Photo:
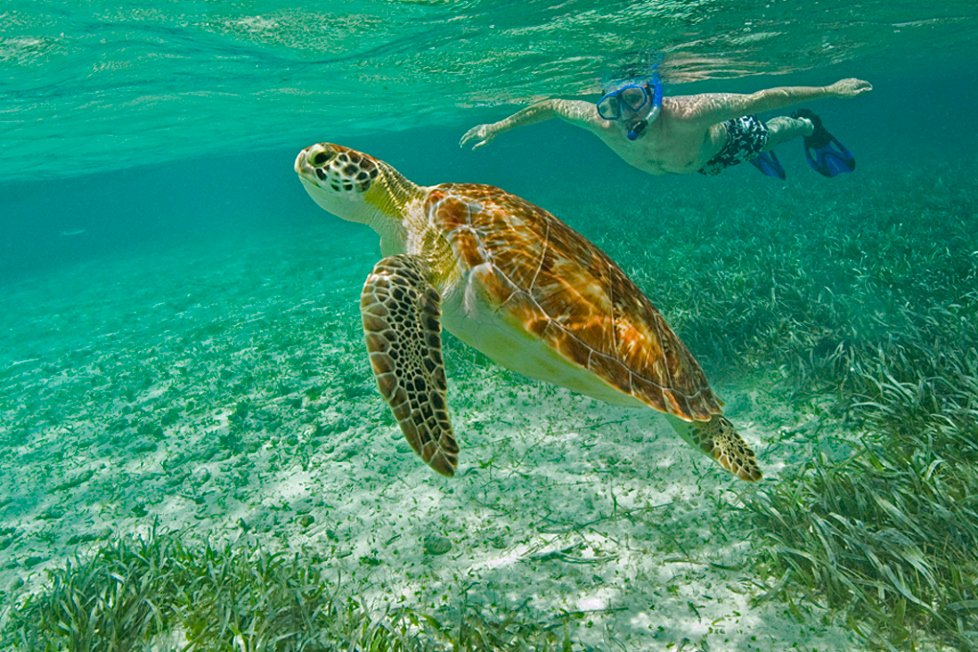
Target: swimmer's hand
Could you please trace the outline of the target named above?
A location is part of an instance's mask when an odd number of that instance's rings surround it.
[[[495,124],[481,124],[472,128],[465,133],[460,140],[459,144],[460,148],[463,148],[472,141],[476,141],[472,144],[471,150],[479,149],[492,141],[499,131]]]
[[[843,98],[850,98],[871,91],[873,87],[869,82],[863,80],[852,78],[848,78],[836,82],[829,86],[830,93],[836,97]]]

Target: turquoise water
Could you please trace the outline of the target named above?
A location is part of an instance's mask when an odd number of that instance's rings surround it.
[[[0,9],[0,553],[0,641],[18,641],[17,615],[28,595],[51,595],[46,574],[123,537],[156,531],[242,550],[296,550],[378,623],[393,608],[409,608],[447,623],[524,623],[526,640],[566,641],[573,649],[844,649],[886,637],[894,645],[977,646],[975,531],[942,522],[935,549],[915,534],[919,514],[959,513],[959,522],[974,522],[977,365],[978,261],[973,67],[978,16],[974,3],[721,2],[374,2],[343,3],[162,2],[134,8],[106,3],[6,2]],[[325,214],[310,201],[291,169],[297,150],[322,139],[342,143],[386,160],[415,182],[468,181],[495,184],[545,207],[601,246],[646,291],[697,358],[755,450],[768,479],[747,489],[689,449],[651,415],[611,407],[511,374],[446,335],[450,405],[462,448],[460,476],[450,481],[435,476],[411,452],[379,397],[363,349],[357,301],[363,280],[380,255],[374,233]],[[743,164],[714,178],[645,175],[629,167],[586,132],[556,121],[518,129],[474,153],[457,147],[463,132],[546,96],[596,100],[603,81],[639,70],[660,51],[667,93],[736,92],[857,77],[873,82],[872,94],[811,104],[859,160],[855,173],[827,180],[807,168],[797,142],[777,150],[789,178],[780,183]],[[848,478],[851,470],[893,508],[827,504],[825,478]],[[174,614],[154,636],[159,650],[194,644],[192,628]],[[450,649],[451,635],[415,625],[408,639]],[[95,650],[47,633],[20,645]],[[840,599],[832,567],[871,597]],[[910,508],[897,475],[929,502]],[[230,650],[241,634],[214,634]],[[823,520],[790,521],[794,508]]]

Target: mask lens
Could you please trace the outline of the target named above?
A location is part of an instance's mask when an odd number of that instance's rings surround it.
[[[617,120],[620,116],[620,103],[617,95],[608,95],[600,99],[597,105],[597,109],[599,116],[606,120]]]
[[[630,87],[622,90],[620,94],[620,97],[623,104],[633,111],[637,111],[642,108],[646,101],[646,93],[644,88],[640,87]]]

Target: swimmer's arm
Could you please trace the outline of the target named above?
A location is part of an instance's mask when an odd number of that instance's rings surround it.
[[[824,98],[844,98],[853,97],[872,90],[872,85],[868,82],[856,79],[844,79],[830,85],[818,87],[801,86],[793,87],[778,87],[764,90],[749,94],[734,94],[712,93],[676,98],[678,105],[676,112],[681,119],[704,124],[713,124],[745,115],[781,109],[804,102]]]
[[[517,127],[539,123],[550,119],[559,118],[576,126],[594,131],[604,126],[604,121],[599,118],[594,104],[586,101],[547,99],[533,104],[498,122],[478,125],[467,131],[462,137],[459,144],[461,148],[473,140],[472,149],[477,149],[487,144],[498,135]]]

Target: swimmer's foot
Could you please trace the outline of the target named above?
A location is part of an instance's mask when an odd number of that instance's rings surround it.
[[[762,152],[756,157],[750,160],[751,164],[767,176],[775,177],[785,181],[786,174],[782,166],[776,156],[773,150],[772,151]]]
[[[810,167],[826,177],[833,177],[841,173],[852,172],[855,168],[855,159],[852,153],[830,133],[825,129],[820,118],[814,112],[805,109],[794,112],[793,117],[806,119],[811,121],[814,127],[813,133],[809,136],[804,137],[804,151]]]

